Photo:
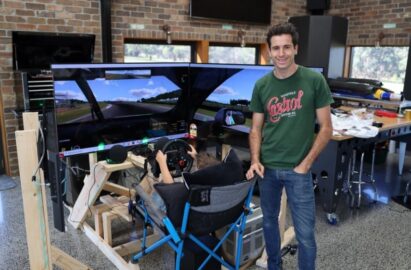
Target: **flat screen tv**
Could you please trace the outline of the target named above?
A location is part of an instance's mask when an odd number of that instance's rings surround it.
[[[95,35],[89,34],[52,33],[48,32],[27,32],[15,31],[12,33],[13,53],[13,68],[16,70],[33,70],[50,69],[50,64],[81,63],[92,63],[94,55]]]
[[[190,0],[190,16],[196,18],[202,18],[223,20],[253,23],[260,24],[271,24],[271,8],[272,0]]]
[[[126,147],[130,147],[146,143],[164,136],[171,138],[181,138],[187,135],[187,123],[189,116],[188,97],[188,64],[183,62],[178,64],[102,64],[80,65],[52,65],[55,94],[55,117],[58,145],[56,150],[63,156],[70,156],[108,150],[115,144],[120,144]]]

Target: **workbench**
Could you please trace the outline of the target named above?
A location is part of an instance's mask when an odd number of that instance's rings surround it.
[[[344,182],[347,178],[348,165],[352,156],[353,150],[372,144],[389,140],[396,140],[400,142],[399,153],[399,174],[401,174],[404,161],[406,144],[403,140],[411,134],[411,120],[407,120],[403,118],[391,118],[374,116],[374,121],[383,124],[376,137],[363,139],[350,136],[333,136],[329,143],[316,160],[312,168],[312,172],[315,176],[318,182],[321,203],[326,215],[327,219],[331,224],[335,224],[339,218],[335,213]]]
[[[327,221],[332,224],[337,223],[338,218],[335,212],[336,211],[340,195],[342,191],[343,183],[346,180],[349,161],[354,149],[380,142],[390,140],[394,140],[399,141],[399,165],[398,172],[401,176],[404,162],[406,146],[404,139],[411,135],[411,121],[404,118],[394,118],[374,116],[374,121],[379,122],[383,124],[376,137],[364,139],[350,136],[333,136],[329,143],[316,160],[312,168],[312,172],[318,182],[321,204],[326,214]],[[248,148],[248,141],[249,127],[243,126],[235,126],[231,127],[225,127],[226,135],[220,140],[224,143],[245,148]],[[344,110],[350,110],[350,108],[344,107],[340,107]]]

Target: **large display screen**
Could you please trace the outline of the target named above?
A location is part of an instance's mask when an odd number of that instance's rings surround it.
[[[12,33],[13,47],[13,68],[17,70],[31,70],[50,69],[50,64],[81,63],[92,63],[94,56],[95,35],[87,34],[56,33],[44,32],[27,32],[15,31]]]
[[[229,127],[244,132],[248,132],[252,115],[248,108],[256,81],[274,70],[272,66],[206,64],[173,63],[163,64],[108,64],[52,65],[55,94],[55,122],[58,145],[56,151],[65,156],[89,153],[109,149],[115,144],[121,144],[126,147],[154,141],[160,137],[179,138],[187,136],[189,126],[192,120],[212,123],[217,112],[222,108],[228,108],[243,111],[246,117],[246,123],[241,126]],[[312,68],[320,73],[322,68]]]
[[[252,1],[250,0],[190,0],[190,16],[199,18],[203,18],[225,20],[237,21],[261,24],[270,24],[272,11],[271,13],[272,0],[256,0]]]
[[[52,70],[54,79],[55,99],[55,120],[57,125],[58,143],[59,152],[66,156],[86,153],[109,149],[114,144],[120,143],[124,146],[131,146],[149,142],[163,136],[174,138],[184,137],[187,132],[188,111],[186,105],[188,94],[188,64],[104,64],[82,65],[53,65]]]

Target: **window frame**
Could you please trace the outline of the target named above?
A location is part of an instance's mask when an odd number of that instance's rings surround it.
[[[352,78],[352,69],[354,61],[354,49],[357,48],[373,48],[371,47],[377,48],[376,46],[368,45],[350,45],[347,53],[349,53],[349,56],[346,58],[348,62],[348,68],[347,73],[346,73],[348,78]],[[402,45],[382,45],[384,46],[379,46],[380,48],[389,47],[405,48],[408,47],[409,53],[408,51],[408,55],[410,55],[411,45],[410,46]],[[404,81],[402,93],[404,91],[405,83]],[[376,80],[383,81],[379,78],[376,78]],[[406,69],[405,72],[407,71]]]
[[[194,41],[182,41],[178,40],[174,41],[170,44],[167,43],[166,40],[152,39],[144,39],[128,38],[124,38],[123,44],[123,48],[124,48],[126,44],[130,44],[155,45],[185,45],[190,47],[190,61],[191,63],[195,63],[196,55],[196,42]],[[125,57],[125,53],[123,59],[124,62]]]
[[[225,42],[210,42],[209,45],[209,47],[226,47],[251,48],[255,48],[255,54],[254,56],[255,60],[253,64],[256,65],[260,64],[260,45],[258,44],[247,44],[243,47],[240,46],[239,43]],[[208,59],[210,59],[210,51],[208,48]],[[229,63],[232,64],[242,64],[240,63]]]

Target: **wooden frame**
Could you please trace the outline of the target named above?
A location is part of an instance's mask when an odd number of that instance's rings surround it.
[[[113,246],[112,231],[112,221],[118,218],[122,218],[128,222],[132,222],[132,218],[129,214],[127,204],[130,198],[134,196],[135,192],[123,186],[108,182],[108,180],[112,172],[128,169],[135,167],[144,168],[145,159],[140,156],[136,156],[130,153],[125,162],[118,164],[109,164],[105,161],[96,162],[92,156],[89,160],[93,163],[90,175],[85,176],[84,185],[72,209],[68,219],[69,222],[74,228],[83,230],[85,234],[103,253],[118,269],[131,270],[139,269],[138,264],[133,264],[127,261],[122,257],[140,251],[142,242],[140,240],[136,240],[123,244],[117,246]],[[147,237],[146,245],[150,245],[159,239],[158,234],[153,234]],[[94,217],[94,228],[86,222],[86,218],[91,212]],[[99,197],[102,190],[108,191],[118,196],[107,195]],[[102,204],[94,205],[98,197]]]
[[[47,207],[44,176],[42,171],[38,166],[39,162],[37,154],[37,141],[39,125],[38,118],[38,112],[34,113],[23,113],[23,120],[24,130],[15,132],[16,138],[18,161],[20,171],[20,175],[26,231],[30,266],[30,269],[52,269],[52,263],[65,270],[73,269],[80,270],[92,269],[78,261],[50,243]]]

